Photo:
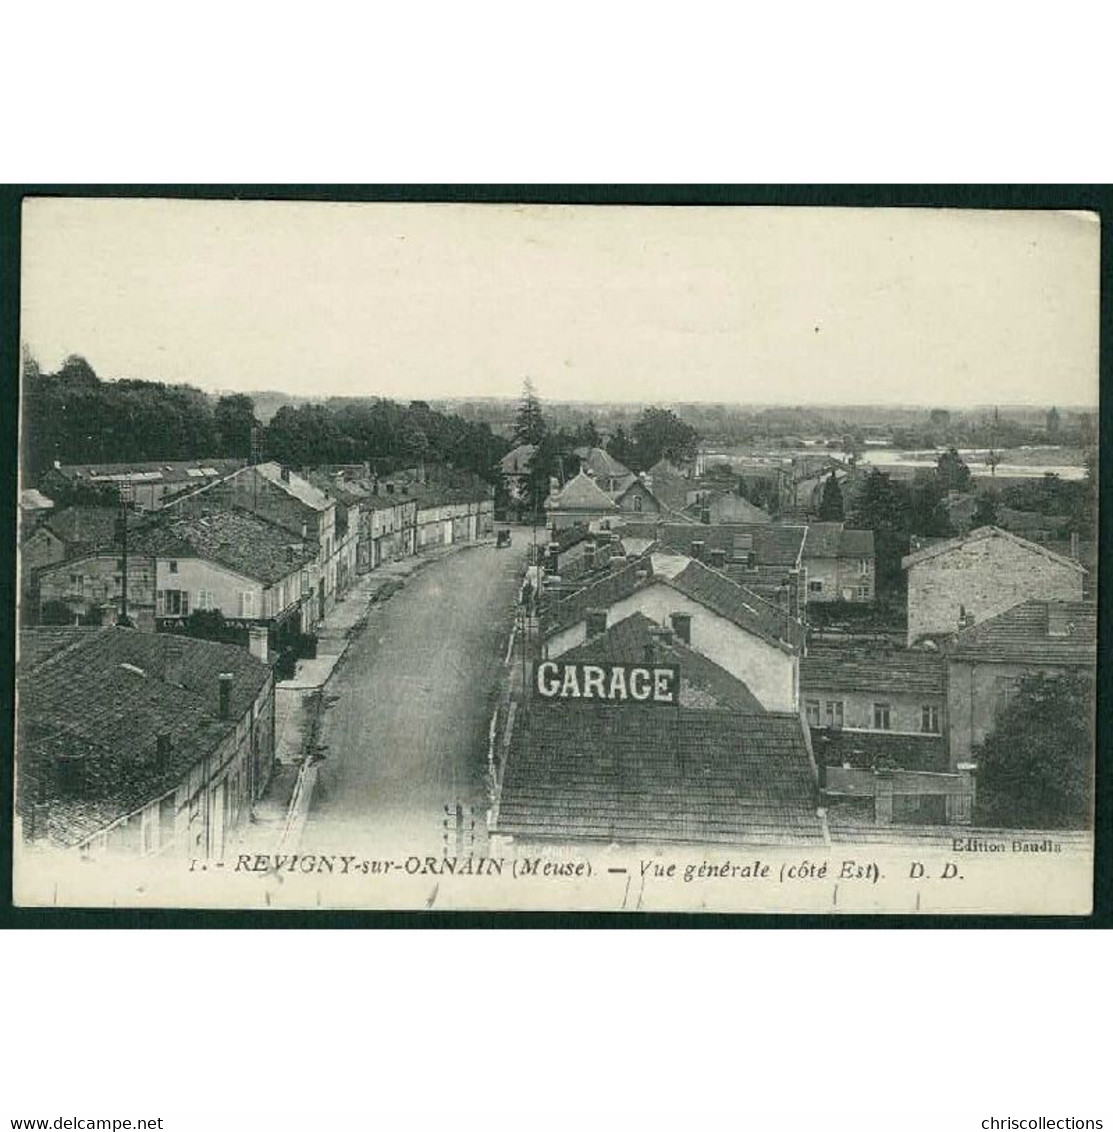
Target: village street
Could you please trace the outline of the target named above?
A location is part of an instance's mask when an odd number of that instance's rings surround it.
[[[301,839],[301,851],[344,852],[356,849],[382,856],[395,852],[427,852],[443,850],[446,816],[455,838],[455,807],[462,804],[466,829],[474,816],[476,838],[485,839],[487,731],[514,614],[528,540],[517,530],[511,548],[469,547],[423,567],[388,601],[372,606],[327,686],[317,742],[322,756],[311,808]]]

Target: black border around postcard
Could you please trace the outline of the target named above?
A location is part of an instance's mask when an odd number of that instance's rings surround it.
[[[1101,245],[1099,451],[1111,446],[1111,344],[1113,340],[1113,303],[1110,277],[1113,188],[1095,185],[859,186],[587,185],[76,185],[31,184],[0,187],[0,389],[6,411],[0,414],[0,471],[6,488],[0,496],[0,527],[15,532],[17,503],[20,285],[20,217],[22,200],[29,196],[325,201],[701,206],[854,207],[1084,210],[1098,213],[1102,222]],[[671,913],[240,910],[54,908],[18,908],[12,904],[12,858],[16,548],[10,537],[0,564],[0,667],[3,697],[0,724],[0,927],[21,928],[649,928],[885,928],[1107,928],[1113,926],[1113,777],[1109,728],[1110,578],[1099,566],[1098,672],[1093,895],[1093,912],[1090,916],[725,913]],[[1099,462],[1099,562],[1104,562],[1110,541],[1110,460]]]

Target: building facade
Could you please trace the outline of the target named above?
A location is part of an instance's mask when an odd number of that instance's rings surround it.
[[[908,644],[912,644],[925,637],[950,635],[994,616],[1028,599],[1081,601],[1086,571],[1079,563],[995,527],[983,527],[964,536],[933,544],[901,560],[907,577],[908,605]]]

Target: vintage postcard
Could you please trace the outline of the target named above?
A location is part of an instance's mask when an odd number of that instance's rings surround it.
[[[14,895],[17,905],[54,907],[1080,915],[1092,911],[1097,570],[1099,219],[1094,214],[1044,211],[522,205],[68,198],[25,200],[23,214]]]

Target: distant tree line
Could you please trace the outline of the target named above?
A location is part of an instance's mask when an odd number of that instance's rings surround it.
[[[43,373],[29,354],[24,354],[21,454],[25,482],[36,483],[55,461],[65,464],[102,463],[218,457],[251,458],[253,429],[257,431],[262,456],[296,467],[369,461],[381,472],[422,463],[452,466],[494,481],[494,466],[510,445],[484,424],[432,410],[425,401],[411,401],[408,406],[384,399],[334,399],[324,403],[282,407],[264,427],[257,420],[252,399],[242,393],[213,397],[190,385],[170,385],[144,380],[102,381],[85,359],[71,355],[55,373]]]

